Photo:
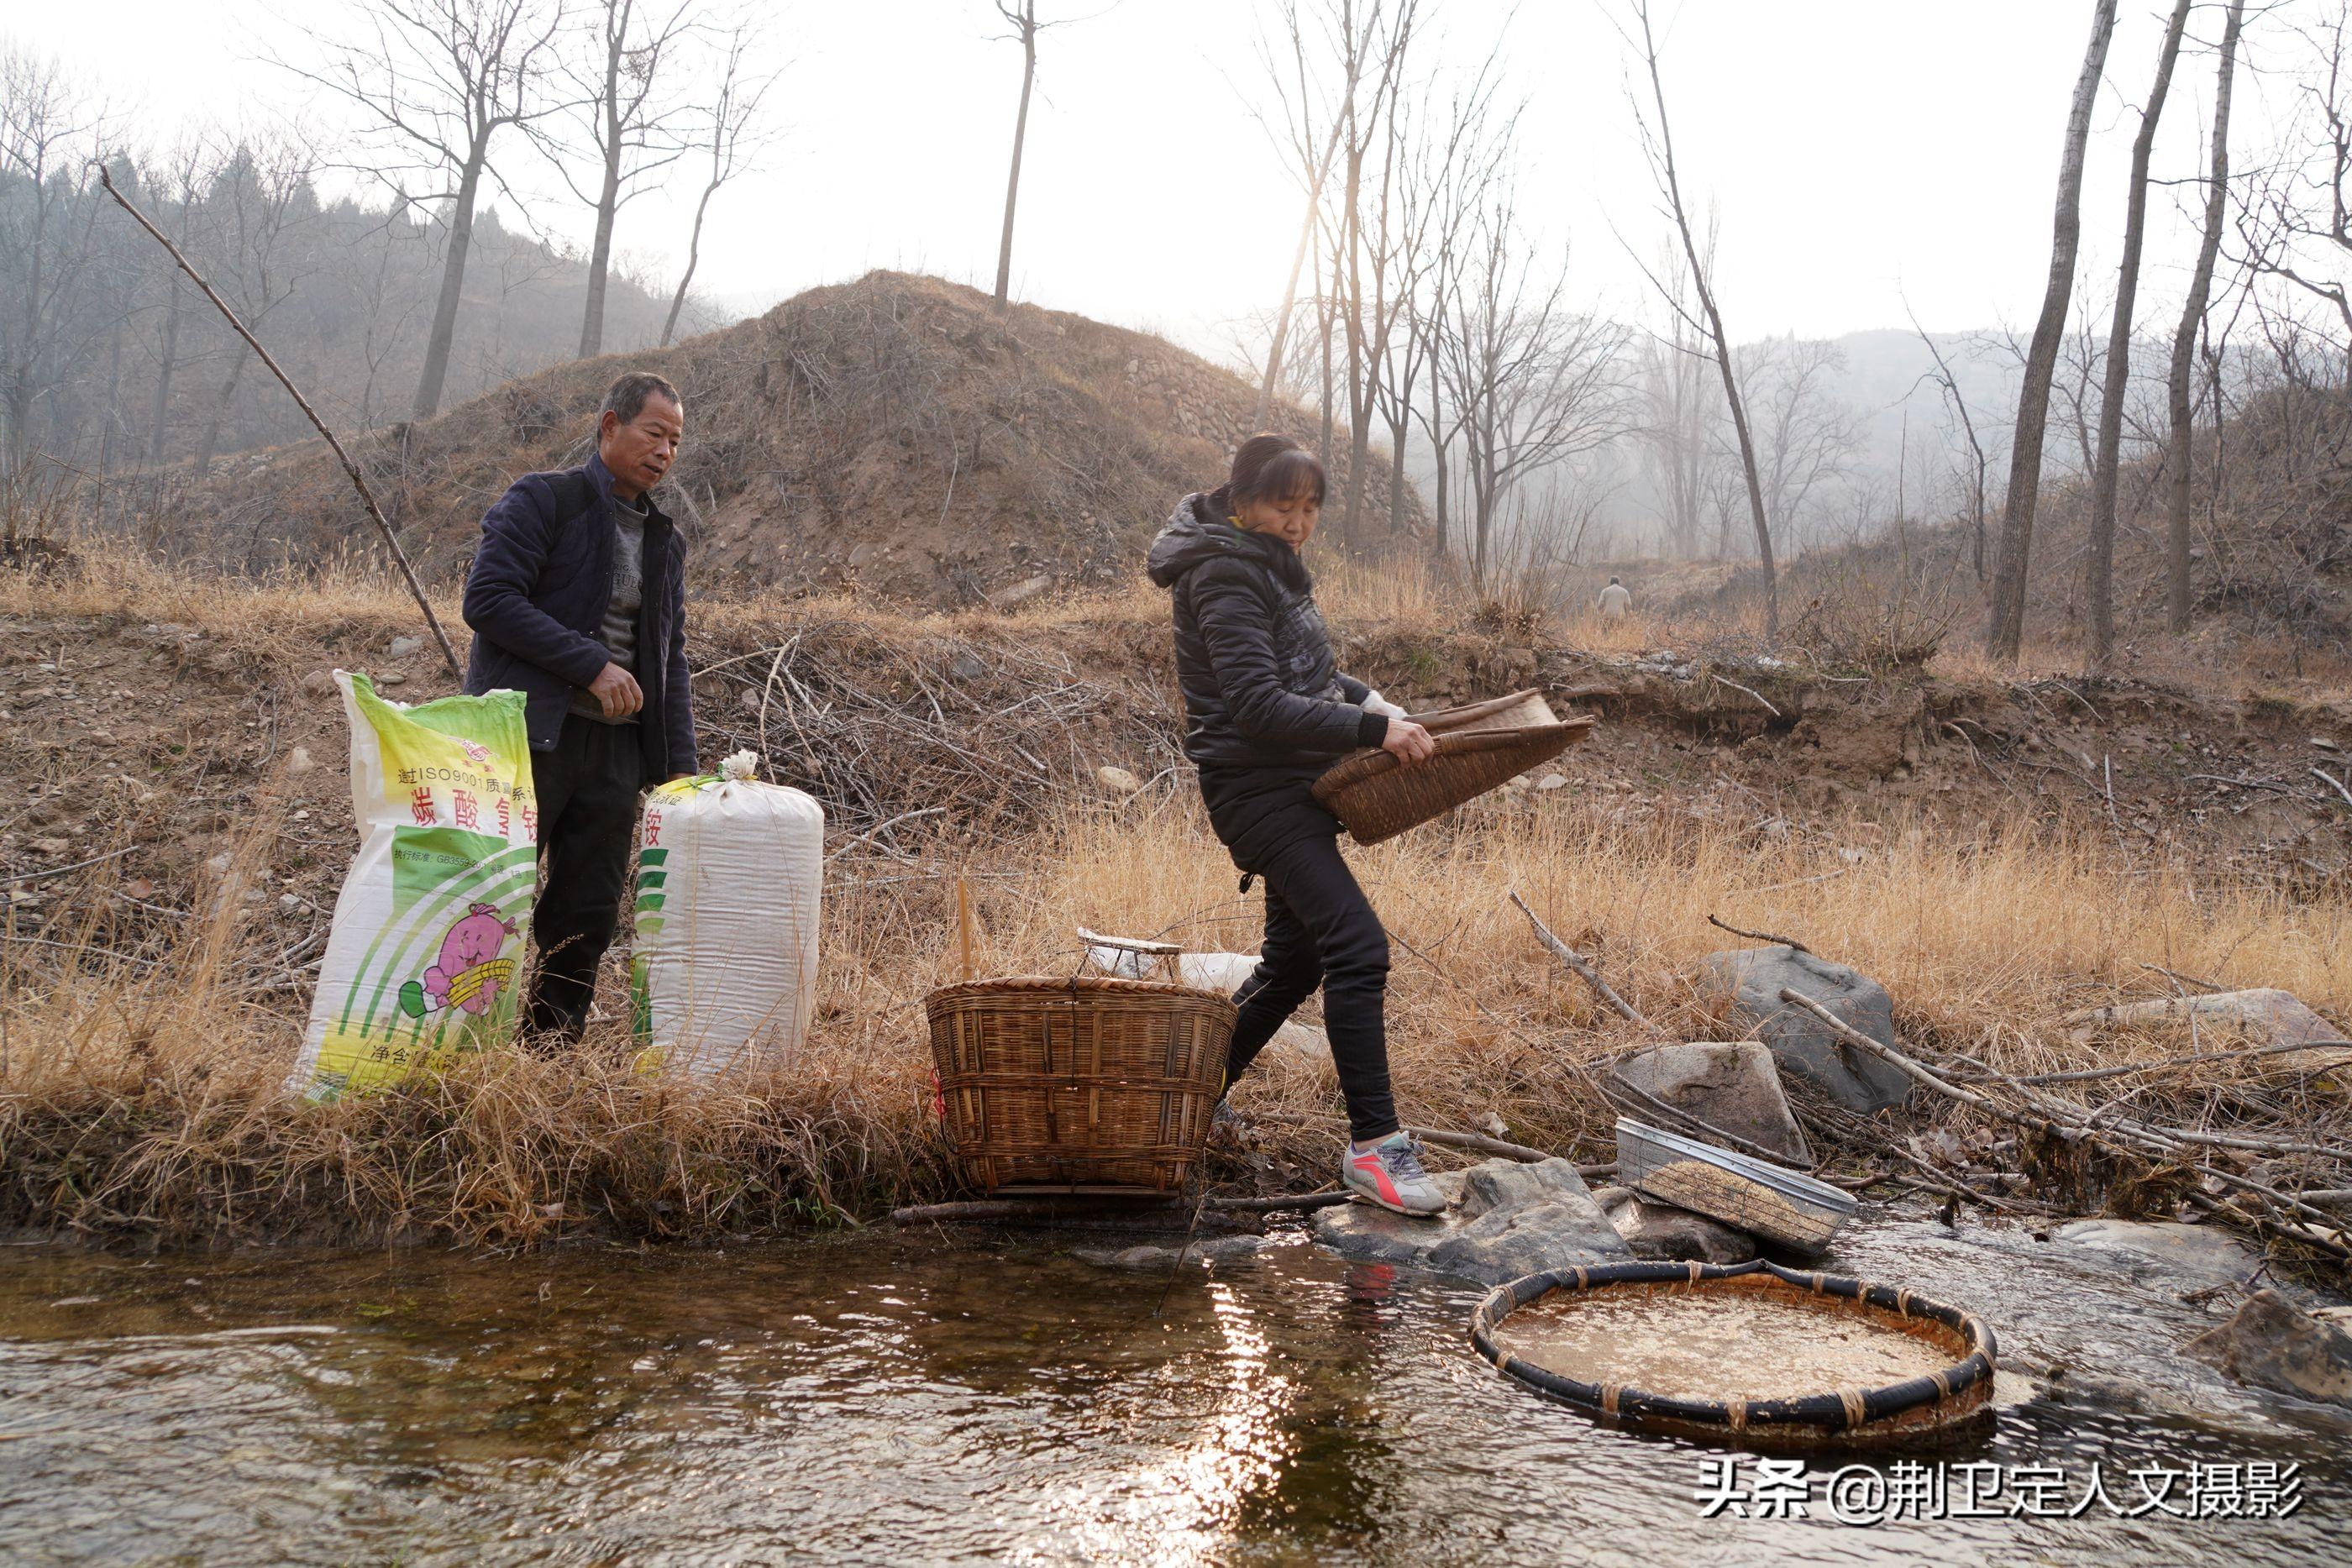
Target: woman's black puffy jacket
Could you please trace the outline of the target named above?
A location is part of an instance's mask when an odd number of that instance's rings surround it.
[[[1370,688],[1338,671],[1307,569],[1296,551],[1277,538],[1239,529],[1219,515],[1207,495],[1186,496],[1151,546],[1148,560],[1151,580],[1172,592],[1178,674],[1186,712],[1185,755],[1202,768],[1293,768],[1327,762],[1358,747],[1381,744],[1388,721],[1360,706]]]

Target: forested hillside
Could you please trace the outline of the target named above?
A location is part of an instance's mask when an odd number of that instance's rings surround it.
[[[13,159],[0,165],[0,423],[12,472],[32,452],[97,476],[216,456],[310,434],[300,413],[154,244],[79,168],[51,167],[35,177]],[[444,232],[424,211],[321,195],[318,153],[295,141],[188,143],[152,157],[114,159],[109,172],[213,283],[330,419],[353,432],[406,418],[422,364],[440,274]],[[571,358],[577,350],[588,272],[582,258],[502,223],[495,208],[477,218],[448,369],[450,402]],[[670,300],[619,269],[612,279],[605,309],[607,348],[621,350],[658,341]]]

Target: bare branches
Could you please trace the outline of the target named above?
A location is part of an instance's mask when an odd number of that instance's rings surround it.
[[[595,214],[578,356],[589,358],[602,351],[606,293],[617,213],[656,173],[677,161],[689,148],[681,132],[688,110],[677,81],[698,27],[691,20],[695,0],[596,0],[585,32],[591,47],[585,57],[559,67],[576,96],[563,107],[585,132],[594,176],[593,190],[583,191],[551,138],[541,138],[565,183]]]
[[[367,37],[329,44],[326,64],[317,70],[278,61],[285,69],[347,101],[360,112],[377,148],[406,150],[410,167],[446,182],[431,208],[448,225],[440,288],[412,412],[420,420],[437,412],[445,384],[474,225],[476,204],[484,177],[500,180],[490,154],[500,131],[530,125],[562,107],[542,90],[555,57],[570,0],[367,0]],[[370,170],[396,188],[397,167]]]
[[[762,127],[766,96],[779,78],[781,71],[758,72],[752,59],[761,37],[754,23],[740,20],[722,36],[716,70],[717,86],[706,118],[694,132],[696,146],[709,157],[690,232],[687,262],[675,290],[659,340],[665,347],[672,340],[699,260],[700,239],[710,203],[719,189],[757,164],[770,136]]]
[[[1777,639],[1779,632],[1777,580],[1772,540],[1748,416],[1734,367],[1731,345],[1684,199],[1675,161],[1648,0],[1633,0],[1632,10],[1639,27],[1641,53],[1650,86],[1656,123],[1653,129],[1638,100],[1633,103],[1636,126],[1657,187],[1679,235],[1692,286],[1716,358],[1737,441],[1748,499],[1764,584],[1767,639]]]

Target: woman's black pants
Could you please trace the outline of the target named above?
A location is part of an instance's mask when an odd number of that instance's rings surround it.
[[[1265,855],[1256,873],[1265,882],[1265,932],[1258,967],[1234,995],[1239,1015],[1228,1056],[1227,1084],[1236,1081],[1289,1015],[1320,986],[1325,993],[1325,1022],[1354,1138],[1364,1143],[1398,1131],[1385,1043],[1384,997],[1391,956],[1384,929],[1330,835],[1309,832]]]

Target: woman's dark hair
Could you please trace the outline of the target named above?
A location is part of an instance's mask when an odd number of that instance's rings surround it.
[[[1295,440],[1275,434],[1258,434],[1243,443],[1234,456],[1227,483],[1212,495],[1212,503],[1224,513],[1236,513],[1243,507],[1257,500],[1284,500],[1311,497],[1318,505],[1326,498],[1327,476],[1323,465]]]

